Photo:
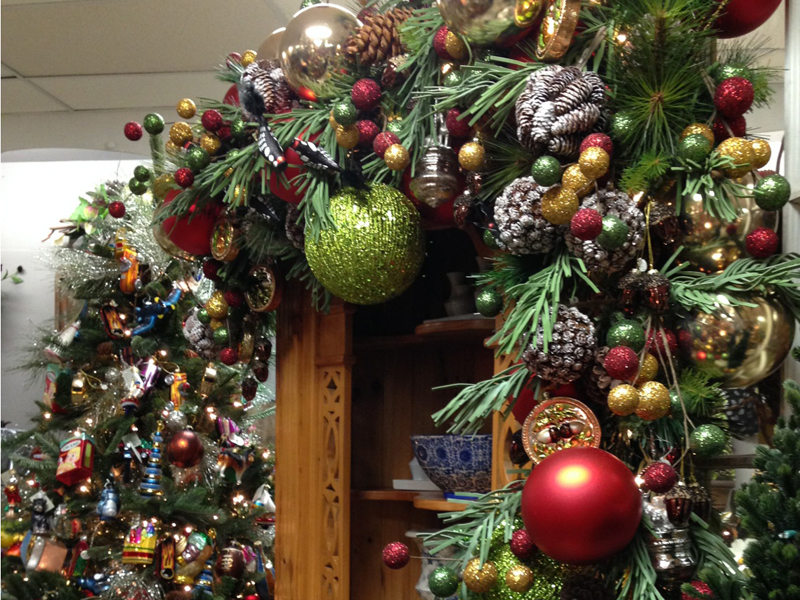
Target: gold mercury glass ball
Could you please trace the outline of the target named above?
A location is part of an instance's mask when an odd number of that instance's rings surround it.
[[[448,54],[455,60],[462,60],[468,56],[468,48],[462,39],[453,32],[448,30],[445,39],[445,48]]]
[[[653,421],[668,415],[670,408],[670,398],[668,388],[659,382],[649,381],[639,387],[639,404],[635,411],[637,416],[646,421]]]
[[[335,130],[336,132],[336,141],[339,146],[346,149],[352,149],[359,143],[359,133],[358,129],[355,125],[351,125],[342,127],[337,125]]]
[[[475,557],[468,561],[463,573],[463,580],[469,590],[475,593],[485,593],[491,590],[495,585],[497,581],[497,568],[490,560],[482,565],[479,558]]]
[[[562,187],[570,189],[576,192],[581,199],[592,191],[594,181],[586,176],[582,171],[580,165],[576,163],[567,167],[562,176]]]
[[[405,169],[408,165],[410,161],[410,156],[405,147],[400,144],[393,144],[385,151],[384,160],[387,166],[394,171],[400,171]]]
[[[240,63],[242,67],[246,67],[257,60],[257,52],[252,50],[246,50],[242,55]]]
[[[485,158],[485,150],[483,146],[477,142],[467,142],[460,148],[458,156],[458,160],[461,167],[468,171],[475,171],[479,169],[483,166]]]
[[[221,146],[221,142],[219,138],[215,135],[210,133],[204,133],[200,139],[200,146],[210,155],[214,155],[218,151]]]
[[[227,317],[229,309],[229,307],[225,299],[222,291],[218,290],[214,292],[205,305],[206,310],[212,319],[223,319]]]
[[[631,385],[625,384],[621,384],[610,390],[607,403],[610,410],[615,414],[619,416],[627,416],[635,412],[640,400],[639,391]]]
[[[637,377],[634,383],[637,386],[652,380],[657,376],[659,368],[658,361],[655,356],[648,352],[644,356],[640,364],[640,369]]]
[[[754,155],[754,160],[752,164],[752,168],[757,170],[763,168],[770,160],[772,152],[769,144],[766,140],[756,139],[749,142]]]
[[[690,135],[699,134],[704,136],[708,140],[712,147],[716,141],[712,130],[708,125],[700,123],[695,123],[686,127],[681,134],[680,139],[681,141]]]
[[[177,103],[176,108],[176,112],[180,117],[185,119],[189,119],[193,118],[196,114],[196,105],[194,101],[189,98],[184,98]]]
[[[610,157],[606,151],[599,147],[589,147],[581,153],[578,163],[581,171],[588,179],[596,180],[606,174],[610,165]]]
[[[178,147],[183,147],[185,144],[193,139],[193,135],[191,127],[188,123],[182,122],[176,122],[171,126],[169,134],[170,141]]]
[[[717,148],[719,153],[732,159],[735,166],[725,170],[726,175],[730,178],[742,177],[752,170],[755,159],[755,154],[749,141],[743,138],[734,137],[726,140],[719,144]]]
[[[512,567],[506,572],[505,581],[508,588],[514,592],[522,594],[526,593],[532,586],[534,577],[533,572],[530,568],[523,564],[519,564]]]
[[[544,193],[541,200],[541,208],[542,216],[550,223],[554,225],[567,225],[579,208],[579,197],[575,191],[561,186],[553,186]]]

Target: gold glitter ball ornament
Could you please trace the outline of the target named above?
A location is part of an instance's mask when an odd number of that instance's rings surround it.
[[[182,122],[176,122],[171,126],[169,134],[170,141],[178,147],[183,147],[185,144],[193,139],[193,135],[191,127],[188,123]]]
[[[221,142],[219,138],[215,135],[210,133],[204,133],[200,139],[200,146],[210,155],[214,155],[219,150],[221,146]]]
[[[717,151],[723,156],[731,158],[734,162],[734,166],[725,170],[725,174],[730,178],[742,177],[752,170],[755,159],[755,154],[751,146],[751,142],[743,138],[732,137],[719,144]]]
[[[365,190],[345,188],[330,198],[329,213],[335,227],[322,230],[318,237],[307,235],[305,239],[306,256],[312,272],[331,293],[351,303],[366,305],[382,303],[401,294],[413,283],[424,259],[424,235],[420,223],[420,215],[414,206],[400,191],[383,184],[373,183]]]
[[[252,50],[246,50],[242,55],[240,63],[242,67],[246,67],[257,60],[257,52]]]
[[[209,321],[209,326],[212,330],[216,330],[225,325],[225,321],[220,319],[211,319],[210,323]]]
[[[177,103],[176,108],[176,112],[180,117],[185,119],[189,119],[193,118],[196,114],[197,109],[194,101],[189,98],[184,98]]]
[[[523,564],[519,564],[511,567],[506,573],[505,580],[507,586],[511,591],[522,594],[526,593],[532,586],[534,577],[533,572],[530,568]]]
[[[405,147],[400,144],[393,144],[385,151],[384,160],[387,166],[394,171],[402,171],[407,167],[410,161],[410,156]]]
[[[610,164],[610,157],[606,151],[599,147],[589,147],[581,153],[578,163],[582,173],[589,179],[595,180],[605,175],[608,171]]]
[[[485,150],[483,146],[477,142],[467,142],[460,148],[458,155],[458,161],[461,167],[468,171],[477,171],[483,166],[485,158]]]
[[[712,147],[714,146],[715,142],[713,131],[708,125],[700,123],[695,123],[686,127],[681,134],[680,139],[681,141],[690,135],[698,134],[703,136],[708,140]]]
[[[445,49],[453,60],[464,60],[468,55],[468,50],[467,46],[461,38],[452,31],[448,30],[445,39]]]
[[[176,145],[172,140],[167,140],[165,144],[165,150],[169,153],[173,153],[173,154],[181,151],[182,149],[181,147]]]
[[[228,316],[229,306],[225,299],[222,291],[216,290],[206,303],[205,308],[207,312],[212,319],[224,319]]]
[[[564,225],[568,224],[579,208],[580,201],[577,193],[573,190],[560,186],[553,186],[544,193],[541,200],[541,212],[545,220],[554,225]]]
[[[586,176],[582,171],[580,165],[576,163],[567,167],[562,176],[562,187],[575,191],[581,199],[593,190],[593,185],[594,181]]]
[[[627,416],[635,412],[640,402],[639,391],[631,385],[625,384],[621,384],[610,390],[607,403],[609,408],[615,415],[622,416]]]
[[[154,180],[153,187],[153,196],[159,201],[163,201],[168,192],[176,187],[173,175],[170,173],[166,173],[159,176]]]
[[[659,368],[658,361],[650,352],[646,353],[641,361],[638,375],[634,383],[637,386],[652,380],[657,376]]]
[[[763,168],[770,160],[772,152],[769,144],[766,140],[756,139],[749,142],[754,155],[754,160],[751,166],[755,170]]]
[[[668,415],[670,408],[670,398],[668,388],[659,382],[650,381],[643,384],[639,387],[639,404],[635,411],[637,416],[646,421],[653,421]]]
[[[482,565],[480,559],[476,557],[471,559],[467,564],[463,572],[463,580],[469,590],[475,593],[485,593],[492,589],[497,582],[497,568],[490,560]]]
[[[358,145],[359,141],[359,129],[354,125],[344,126],[339,126],[337,125],[335,130],[336,132],[336,141],[339,146],[346,149],[351,149]]]

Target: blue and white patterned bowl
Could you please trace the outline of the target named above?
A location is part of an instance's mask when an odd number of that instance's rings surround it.
[[[414,453],[421,467],[431,481],[445,493],[460,492],[487,493],[491,488],[492,446],[492,435],[420,435],[411,437]]]

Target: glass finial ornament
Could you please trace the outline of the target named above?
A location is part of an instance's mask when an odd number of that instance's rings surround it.
[[[458,160],[456,154],[449,145],[449,134],[441,114],[436,116],[437,130],[435,137],[431,136],[426,140],[425,149],[415,166],[414,175],[409,185],[410,190],[419,201],[433,208],[437,207],[455,198],[459,191],[458,170]]]
[[[162,473],[162,461],[163,433],[164,425],[163,421],[159,421],[156,430],[152,435],[153,444],[140,486],[140,494],[144,497],[162,496],[163,492],[161,481]]]

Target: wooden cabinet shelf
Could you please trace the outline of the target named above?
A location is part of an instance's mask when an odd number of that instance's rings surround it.
[[[420,493],[413,499],[413,505],[417,508],[423,510],[427,510],[439,512],[450,512],[461,511],[465,509],[466,505],[465,503],[450,501],[445,499],[443,495],[432,493]]]
[[[353,490],[352,495],[354,500],[396,502],[411,502],[416,509],[440,512],[451,512],[463,510],[467,504],[459,502],[447,500],[441,493],[388,489],[384,490]]]
[[[354,339],[354,350],[357,355],[366,351],[386,349],[391,350],[409,347],[443,345],[457,342],[476,343],[481,343],[494,332],[495,320],[479,316],[471,316],[463,319],[445,319],[424,323],[416,327],[415,334],[382,336],[373,336]]]

